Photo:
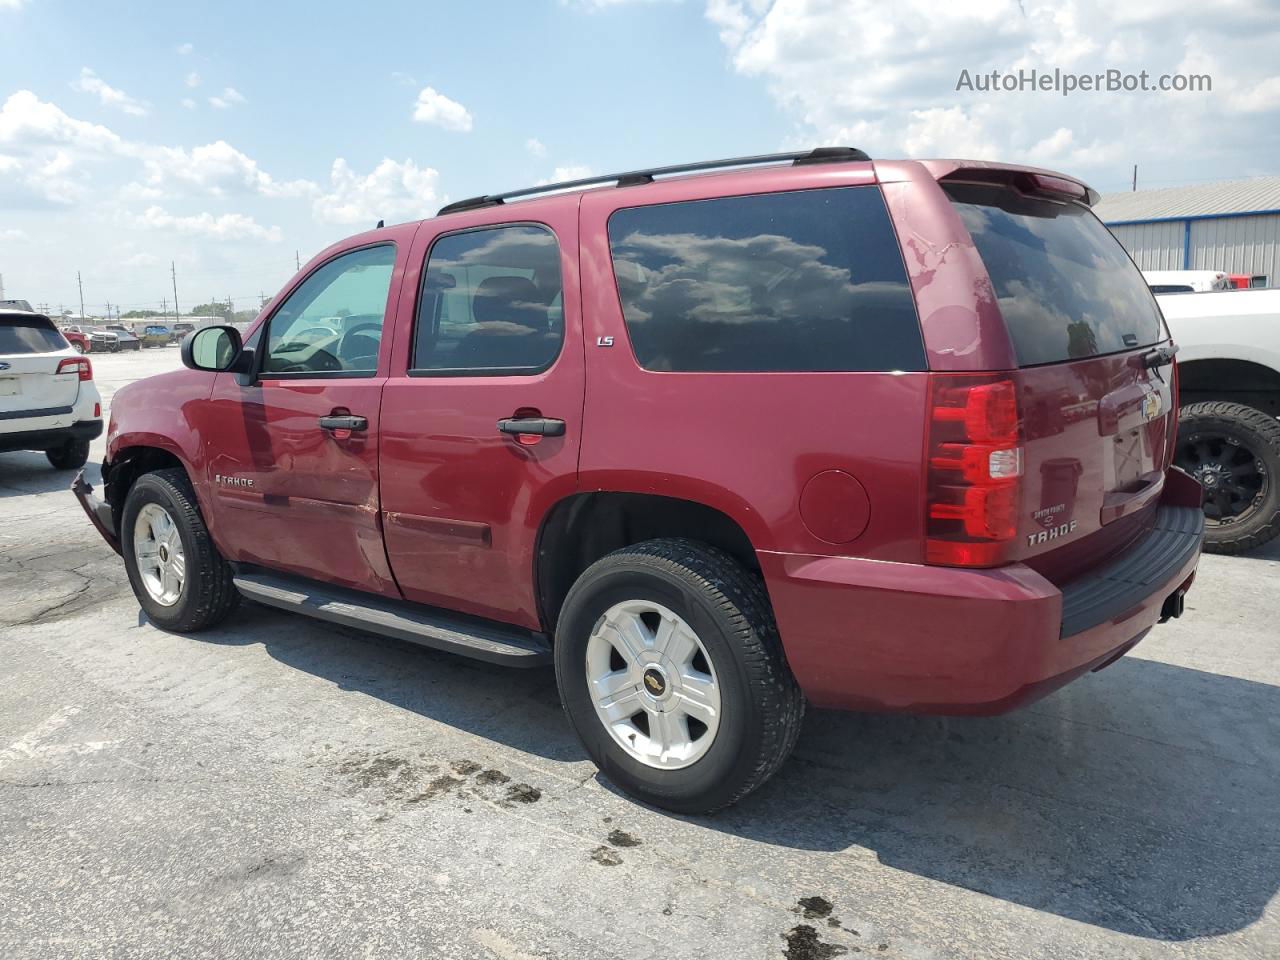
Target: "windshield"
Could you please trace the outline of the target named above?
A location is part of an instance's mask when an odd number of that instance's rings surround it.
[[[1081,205],[1028,197],[1003,186],[946,183],[945,188],[974,241],[988,271],[1021,367],[1060,362],[1124,351],[1154,343],[1164,338],[1163,322],[1153,296],[1128,254],[1091,211]]]

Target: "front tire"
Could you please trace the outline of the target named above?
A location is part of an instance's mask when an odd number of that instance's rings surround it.
[[[145,474],[137,480],[127,495],[121,519],[121,545],[131,586],[146,615],[160,628],[177,632],[194,632],[216,625],[234,610],[240,597],[232,581],[232,571],[215,548],[200,514],[193,489],[184,470],[175,468]]]
[[[721,550],[687,539],[659,539],[615,550],[588,568],[569,591],[559,618],[555,647],[556,676],[564,707],[586,750],[606,777],[630,794],[647,803],[683,814],[708,813],[740,800],[771,777],[793,750],[804,711],[804,699],[787,665],[763,583]]]
[[[84,466],[88,460],[90,445],[89,441],[81,440],[68,440],[59,446],[46,451],[46,456],[51,466],[58,470],[67,470],[78,469]]]
[[[73,348],[80,354],[82,355],[86,353],[86,348],[84,343],[77,341],[72,343]]]
[[[1192,403],[1180,409],[1176,464],[1200,481],[1205,491],[1205,550],[1212,553],[1236,554],[1255,549],[1280,534],[1280,420],[1253,407],[1222,401]]]

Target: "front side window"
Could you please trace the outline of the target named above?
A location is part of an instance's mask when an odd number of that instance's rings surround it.
[[[683,202],[617,210],[609,219],[608,231],[618,290],[631,343],[640,366],[653,371],[763,372],[924,370],[923,344],[904,264],[878,187],[858,186]]]
[[[530,373],[547,368],[559,353],[564,334],[562,288],[559,247],[554,234],[544,227],[523,224],[475,230],[441,237],[430,248],[418,309],[412,370],[420,374],[434,371],[496,375]]]
[[[325,263],[307,278],[271,317],[263,374],[268,375],[313,375],[320,374],[373,375],[376,370],[396,247],[388,244],[349,252]]]

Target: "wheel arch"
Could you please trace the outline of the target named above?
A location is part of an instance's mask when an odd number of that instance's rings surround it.
[[[119,529],[125,501],[129,491],[140,476],[163,469],[181,468],[191,480],[199,501],[200,494],[193,470],[173,445],[165,443],[159,444],[144,440],[134,443],[116,446],[113,455],[103,464],[102,475],[104,487],[104,498],[111,508],[114,521]]]
[[[691,539],[719,547],[750,571],[760,571],[753,541],[741,524],[723,511],[697,500],[646,493],[613,491],[575,493],[558,500],[544,516],[536,538],[534,554],[534,584],[540,619],[549,636],[553,634],[565,596],[580,574],[595,561],[616,549],[653,539],[676,537]]]
[[[1203,357],[1178,363],[1180,403],[1183,407],[1200,402],[1219,400],[1243,404],[1276,416],[1280,416],[1280,370],[1266,364],[1244,359],[1229,357]]]

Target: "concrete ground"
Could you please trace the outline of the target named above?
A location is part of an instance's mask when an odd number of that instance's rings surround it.
[[[119,560],[98,538],[43,454],[0,454],[0,956],[7,958],[195,957],[594,958],[828,958],[858,953],[887,958],[1273,958],[1280,955],[1280,544],[1249,558],[1206,557],[1183,620],[1159,628],[1131,655],[1028,709],[997,719],[931,719],[810,713],[793,760],[757,795],[714,818],[679,818],[632,803],[600,779],[577,745],[558,706],[552,672],[512,672],[246,605],[222,628],[193,638],[163,634],[143,621]],[[94,359],[102,392],[178,363],[173,349]]]

